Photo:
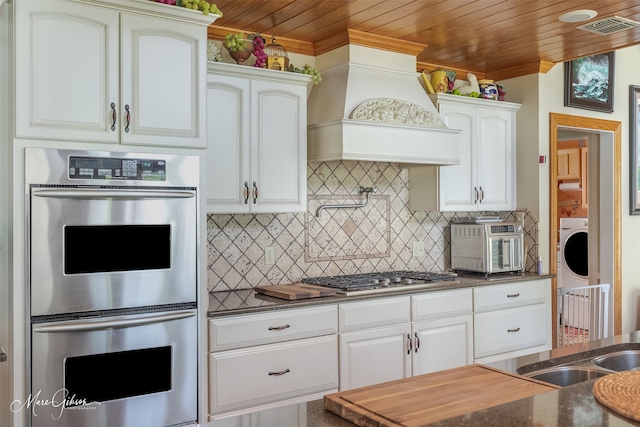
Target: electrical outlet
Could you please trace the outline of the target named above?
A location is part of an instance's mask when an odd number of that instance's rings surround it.
[[[515,211],[515,216],[516,222],[517,222],[522,226],[524,227],[524,212],[518,211],[516,213]]]
[[[266,246],[264,255],[265,265],[271,265],[275,264],[275,248],[273,247],[267,247]]]
[[[424,246],[424,242],[422,241],[415,241],[417,242],[413,242],[413,256],[416,257],[422,257],[426,256],[425,248]]]

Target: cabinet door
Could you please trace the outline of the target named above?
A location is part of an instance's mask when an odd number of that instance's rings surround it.
[[[513,128],[513,123],[515,114],[509,111],[478,108],[477,118],[478,122],[478,186],[480,193],[480,200],[478,204],[478,210],[511,210],[515,208],[515,182],[514,165],[516,161]]]
[[[411,330],[409,323],[390,327],[340,334],[339,341],[340,391],[361,387],[404,378],[411,376],[411,355],[409,340],[414,344],[410,334]]]
[[[472,106],[441,104],[439,110],[448,128],[462,130],[457,136],[457,149],[460,165],[448,166],[439,168],[439,207],[441,211],[476,211],[478,194],[476,190],[477,163],[476,158],[477,145],[475,140],[476,130],[476,108]]]
[[[251,201],[249,188],[250,108],[250,84],[249,79],[209,74],[207,78],[207,118],[206,183],[207,211],[213,213],[248,213]]]
[[[118,100],[119,74],[118,50],[119,42],[119,14],[111,10],[71,2],[45,1],[19,1],[14,3],[15,11],[15,35],[16,137],[78,141],[118,142],[118,128],[113,126],[112,102],[117,109]]]
[[[557,179],[561,180],[568,179],[581,179],[581,148],[565,148],[557,150],[557,172],[558,174]]]
[[[467,315],[453,318],[417,323],[413,324],[414,346],[412,364],[413,376],[458,367],[473,363],[473,315]]]
[[[121,32],[121,67],[122,71],[121,92],[121,140],[125,144],[205,148],[206,144],[205,122],[206,100],[206,28],[159,18],[123,13]]]
[[[252,136],[251,159],[252,178],[249,184],[252,188],[252,194],[251,211],[256,212],[306,212],[306,142],[307,124],[306,87],[272,82],[254,80],[252,84],[252,108],[251,131]]]

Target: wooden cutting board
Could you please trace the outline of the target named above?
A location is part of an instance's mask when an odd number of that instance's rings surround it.
[[[324,396],[324,406],[328,410],[359,426],[366,427],[416,427],[454,417],[560,388],[556,386],[482,365],[475,364],[462,367],[356,389],[336,393]]]
[[[336,290],[332,288],[297,282],[299,283],[264,286],[259,286],[255,288],[256,292],[267,295],[283,299],[294,300],[336,295]]]

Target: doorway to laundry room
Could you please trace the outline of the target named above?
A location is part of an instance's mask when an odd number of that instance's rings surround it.
[[[550,124],[550,271],[555,271],[557,276],[552,289],[553,303],[554,346],[562,346],[566,336],[573,340],[577,334],[578,340],[568,344],[595,338],[596,333],[611,336],[621,325],[620,312],[620,228],[620,151],[621,139],[619,122],[564,115],[552,114]],[[575,292],[568,294],[568,290],[600,285],[610,284],[605,312],[595,314],[605,320],[597,328],[583,317],[571,315],[571,311],[579,313],[593,313],[593,302],[583,296],[574,298]],[[571,301],[569,312],[562,306]]]

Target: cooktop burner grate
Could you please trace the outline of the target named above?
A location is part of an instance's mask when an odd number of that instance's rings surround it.
[[[394,271],[382,273],[369,273],[308,278],[302,278],[300,282],[328,287],[335,288],[340,292],[348,295],[355,294],[387,291],[398,290],[403,287],[426,287],[438,282],[456,280],[458,276],[454,273],[442,273],[407,271]]]

